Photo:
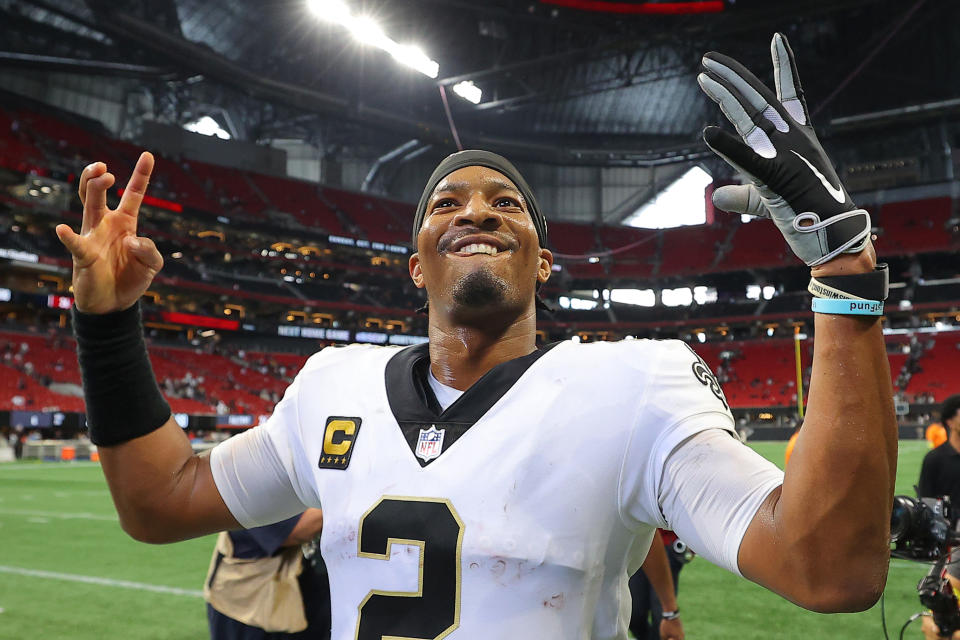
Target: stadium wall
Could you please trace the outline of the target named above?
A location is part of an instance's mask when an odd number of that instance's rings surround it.
[[[613,167],[565,166],[517,161],[516,164],[534,190],[539,204],[550,220],[559,220],[586,223],[616,224],[672,182],[691,167],[687,163],[648,168],[638,167]],[[388,184],[389,197],[408,202],[417,202],[426,181],[436,165],[445,153],[430,153],[395,168],[395,172]],[[465,146],[471,146],[467,140]]]
[[[149,121],[144,121],[141,142],[145,147],[171,157],[183,156],[193,160],[271,175],[283,177],[287,175],[287,153],[280,149],[249,142],[233,140],[225,140],[188,131],[181,127]]]
[[[0,74],[0,85],[5,90],[99,121],[116,136],[124,126],[126,95],[134,87],[135,81],[116,78],[100,78],[83,75],[60,73],[43,73],[3,70]]]

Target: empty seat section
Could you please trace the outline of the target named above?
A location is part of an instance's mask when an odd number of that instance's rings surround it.
[[[767,267],[791,264],[791,260],[795,260],[778,228],[769,220],[756,220],[739,226],[733,236],[732,246],[717,267],[717,271],[724,271],[754,267]]]
[[[183,162],[185,171],[190,173],[192,178],[209,196],[215,204],[215,211],[231,214],[243,213],[255,219],[266,219],[263,213],[268,205],[250,185],[240,169],[187,160]]]
[[[318,227],[330,233],[339,234],[344,233],[342,226],[335,213],[324,204],[318,194],[319,185],[299,180],[287,179],[251,173],[249,176],[257,186],[269,199],[274,207],[281,211],[291,214],[303,225],[311,227]]]
[[[617,251],[608,258],[608,271],[611,277],[634,278],[644,278],[652,275],[655,268],[657,248],[657,231],[623,226],[606,226],[598,228],[598,233],[603,249]]]
[[[934,343],[932,347],[926,349],[917,362],[918,369],[912,376],[906,390],[908,394],[915,396],[919,394],[932,394],[936,402],[941,402],[958,391],[955,383],[957,366],[957,361],[960,356],[958,349],[960,342],[960,333],[956,332],[942,333],[931,339]]]
[[[728,229],[718,225],[703,225],[666,230],[663,233],[663,242],[661,250],[661,264],[658,275],[689,275],[706,272],[710,270],[720,250],[720,246],[728,234]]]
[[[879,216],[874,210],[874,225],[879,226],[883,233],[877,244],[880,254],[892,255],[925,251],[946,250],[957,244],[946,227],[947,221],[951,216],[952,202],[949,197],[885,204],[879,210]]]
[[[373,241],[395,244],[408,242],[409,235],[412,224],[412,215],[409,224],[401,225],[383,201],[374,197],[338,189],[324,188],[323,192],[326,197],[352,220],[354,224],[361,228],[368,238]]]

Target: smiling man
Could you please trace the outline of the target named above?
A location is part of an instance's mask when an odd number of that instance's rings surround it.
[[[705,133],[708,144],[751,178],[751,184],[717,191],[718,205],[773,218],[798,256],[811,266],[817,343],[806,419],[786,476],[737,440],[729,407],[711,370],[683,342],[641,340],[591,344],[559,343],[536,349],[537,289],[552,273],[546,222],[528,184],[505,158],[483,151],[460,152],[443,161],[427,182],[414,222],[410,276],[429,296],[429,343],[402,349],[360,345],[323,350],[309,360],[267,422],[216,447],[208,458],[195,456],[156,387],[142,339],[137,301],[163,263],[150,239],[136,237],[136,216],[154,160],[144,153],[117,210],[107,210],[105,193],[114,180],[101,163],[85,169],[79,188],[85,205],[81,235],[62,224],[57,233],[74,255],[75,325],[91,430],[124,528],[141,541],[168,542],[224,529],[270,524],[311,507],[323,508],[322,552],[329,571],[334,639],[551,638],[624,640],[630,611],[627,578],[643,561],[656,527],[675,530],[697,553],[810,609],[827,612],[865,609],[879,597],[885,581],[897,442],[890,379],[879,320],[886,283],[869,239],[869,216],[850,201],[811,129],[789,46],[779,34],[772,44],[777,83],[776,95],[730,58],[708,53],[700,83],[734,123],[741,138],[712,129]]]

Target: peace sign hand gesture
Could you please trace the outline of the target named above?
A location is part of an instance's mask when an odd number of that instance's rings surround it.
[[[80,235],[64,223],[56,227],[57,236],[73,256],[73,291],[77,310],[87,313],[103,314],[127,309],[139,300],[163,265],[162,257],[151,239],[136,236],[138,214],[154,165],[154,157],[148,152],[142,152],[116,210],[108,210],[106,193],[116,180],[104,163],[96,162],[86,167],[80,176],[79,194],[84,207]]]

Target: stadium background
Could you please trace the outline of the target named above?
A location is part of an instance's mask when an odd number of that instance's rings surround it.
[[[0,637],[125,637],[182,638],[203,636],[202,609],[193,594],[162,594],[69,576],[198,590],[212,546],[210,539],[159,549],[133,543],[120,534],[96,463],[61,462],[97,456],[82,438],[83,404],[69,322],[71,263],[52,230],[57,222],[80,223],[75,179],[89,161],[104,160],[122,188],[141,148],[155,152],[157,165],[141,218],[142,233],[155,239],[167,263],[143,302],[153,366],[176,415],[199,449],[259,422],[309,355],[325,345],[351,341],[403,345],[425,340],[425,317],[415,312],[422,302],[405,273],[414,203],[433,165],[459,146],[497,150],[521,166],[548,217],[558,267],[542,293],[555,309],[538,317],[541,341],[682,338],[718,373],[742,433],[765,455],[782,462],[783,443],[798,423],[798,378],[808,384],[812,345],[806,269],[792,256],[774,226],[713,211],[708,199],[713,186],[739,179],[698,140],[701,128],[722,119],[694,82],[701,54],[711,48],[733,55],[769,82],[769,36],[778,29],[790,36],[815,123],[854,200],[872,213],[880,257],[891,264],[891,294],[884,323],[902,439],[898,492],[912,494],[925,444],[916,442],[946,396],[959,391],[960,292],[957,148],[960,144],[958,3],[848,0],[663,2],[368,0],[203,1],[0,0],[0,432],[23,442],[26,458],[59,462],[0,464]],[[691,637],[874,637],[879,635],[879,613],[826,617],[805,613],[698,561],[685,571],[681,601]],[[919,608],[912,589],[924,568],[894,562],[888,592],[891,622]],[[699,218],[699,224],[654,230],[625,224],[668,226]]]

